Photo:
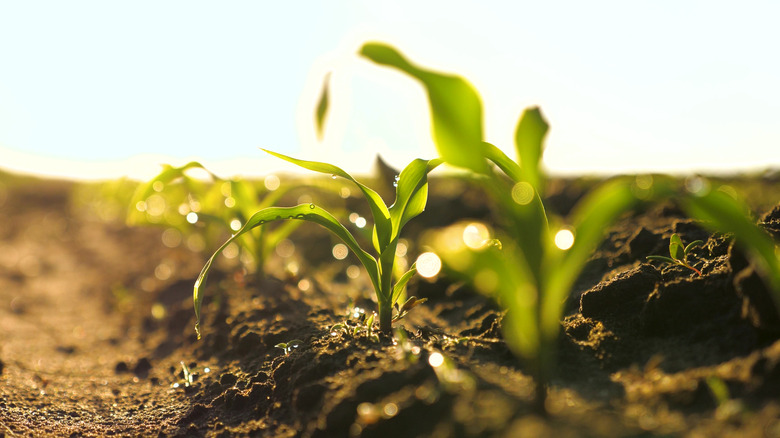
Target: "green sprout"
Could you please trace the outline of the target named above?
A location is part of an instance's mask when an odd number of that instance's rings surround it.
[[[698,246],[701,246],[705,243],[701,240],[697,240],[690,243],[686,246],[684,246],[682,241],[678,234],[674,233],[670,238],[669,251],[670,257],[655,255],[648,256],[647,259],[659,261],[674,265],[682,266],[696,272],[700,277],[703,273],[698,269],[692,266],[687,260],[688,255],[692,249]]]
[[[279,343],[274,346],[275,348],[279,348],[283,350],[285,355],[286,356],[287,356],[291,353],[294,348],[297,348],[304,343],[302,341],[295,339],[285,343]]]
[[[604,230],[624,211],[633,206],[636,200],[630,183],[620,180],[613,181],[592,192],[577,206],[568,225],[557,223],[551,228],[541,197],[547,181],[540,164],[548,124],[537,107],[526,110],[520,119],[515,135],[517,162],[508,157],[497,147],[484,141],[481,101],[477,93],[467,81],[457,76],[441,74],[413,65],[391,46],[371,42],[362,47],[360,54],[378,64],[394,68],[418,80],[427,91],[431,110],[433,140],[443,160],[448,164],[470,170],[495,199],[501,212],[502,228],[492,237],[486,225],[475,223],[466,226],[454,225],[431,238],[431,245],[441,257],[448,272],[469,280],[480,291],[496,298],[508,311],[503,322],[505,338],[510,348],[528,361],[537,383],[536,400],[538,409],[542,412],[555,360],[555,349],[565,302],[571,288],[592,252],[603,237]],[[463,239],[469,234],[476,235],[476,239]]]
[[[218,247],[225,234],[232,234],[244,224],[254,211],[275,204],[287,191],[278,186],[262,194],[251,181],[238,179],[222,179],[205,168],[202,164],[193,161],[179,167],[164,165],[160,174],[138,187],[133,197],[127,221],[130,225],[157,224],[177,230],[184,236],[199,232],[204,241],[204,247],[211,251]],[[245,256],[246,264],[253,264],[260,275],[263,265],[275,247],[291,233],[299,224],[289,223],[275,229],[246,234],[236,241]],[[200,180],[189,175],[192,170],[200,170],[209,176],[209,181]],[[209,225],[205,230],[199,225]]]
[[[343,178],[355,184],[364,195],[372,212],[374,223],[370,239],[376,256],[364,250],[350,232],[328,211],[313,203],[303,204],[291,207],[268,207],[255,212],[238,231],[213,253],[204,266],[195,283],[193,295],[196,317],[196,331],[200,339],[200,320],[205,281],[215,258],[231,243],[249,231],[273,221],[286,220],[299,220],[313,222],[325,228],[341,239],[366,269],[376,294],[380,331],[387,334],[392,332],[393,307],[401,296],[407,283],[416,272],[415,264],[393,284],[396,250],[402,229],[407,222],[423,212],[427,202],[428,192],[427,175],[442,162],[438,159],[428,160],[416,159],[409,163],[400,174],[396,183],[396,200],[389,208],[376,192],[358,181],[339,167],[326,163],[301,160],[263,149],[269,154],[309,170]]]

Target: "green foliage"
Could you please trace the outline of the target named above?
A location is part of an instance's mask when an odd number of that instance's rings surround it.
[[[416,270],[415,265],[402,275],[393,288],[392,281],[396,258],[395,253],[402,228],[407,222],[421,213],[426,206],[428,189],[427,174],[440,164],[440,160],[414,160],[400,173],[396,188],[396,200],[389,208],[376,192],[358,181],[338,167],[327,163],[301,160],[270,151],[265,152],[307,169],[343,178],[355,184],[365,196],[373,216],[372,242],[375,256],[363,249],[353,235],[328,211],[314,204],[303,204],[292,207],[266,207],[254,213],[243,226],[208,259],[195,283],[193,296],[196,315],[196,330],[200,336],[200,310],[204,293],[203,288],[213,261],[229,244],[254,229],[272,221],[289,220],[301,220],[315,223],[325,228],[342,240],[366,269],[377,296],[380,330],[386,333],[391,332],[393,316],[392,312],[393,306],[400,296],[400,292]]]
[[[509,311],[504,322],[506,340],[514,351],[529,361],[540,384],[539,399],[543,403],[550,371],[554,363],[554,347],[565,302],[570,289],[593,250],[603,237],[602,232],[619,214],[633,205],[635,201],[630,185],[623,181],[614,181],[591,193],[574,212],[571,225],[557,228],[576,237],[570,248],[562,249],[556,246],[540,196],[546,181],[540,166],[543,150],[543,142],[549,127],[538,108],[531,108],[525,111],[519,121],[515,137],[518,161],[513,161],[498,148],[483,141],[481,100],[472,86],[460,77],[433,72],[414,65],[393,48],[383,44],[371,43],[362,47],[361,54],[379,64],[395,68],[421,81],[429,96],[434,142],[443,160],[451,165],[468,169],[479,175],[502,213],[503,227],[496,232],[498,240],[483,236],[475,242],[465,241],[461,236],[472,231],[461,225],[440,233],[431,241],[449,272],[470,280],[478,290],[496,297]]]
[[[758,226],[751,217],[747,206],[739,200],[725,187],[713,190],[706,186],[701,190],[689,193],[683,198],[682,205],[687,214],[704,221],[704,225],[715,231],[733,234],[736,242],[747,254],[756,266],[758,272],[768,283],[769,288],[772,293],[775,306],[780,310],[780,258],[778,257],[777,246],[771,236]]]
[[[298,348],[304,342],[296,339],[284,343],[279,343],[274,346],[275,348],[279,348],[283,350],[285,355],[286,356],[290,354],[294,348]]]
[[[139,186],[134,194],[127,220],[132,225],[153,224],[173,228],[185,235],[196,235],[200,237],[206,250],[213,251],[226,234],[231,234],[242,226],[255,210],[275,203],[287,190],[283,188],[264,192],[258,189],[253,181],[236,179],[226,180],[218,177],[198,162],[190,162],[180,167],[164,165],[161,173],[146,183]],[[248,264],[257,266],[259,272],[273,249],[297,227],[296,222],[271,230],[263,230],[243,236],[236,241],[243,253],[242,259]],[[199,170],[210,178],[205,181],[191,176],[190,171]]]
[[[696,247],[704,244],[704,242],[700,240],[693,241],[686,246],[684,246],[682,241],[678,234],[674,233],[670,238],[669,251],[670,257],[654,255],[648,256],[647,259],[665,262],[670,264],[682,266],[694,271],[700,276],[702,275],[701,271],[692,266],[687,260],[689,254],[692,249]]]

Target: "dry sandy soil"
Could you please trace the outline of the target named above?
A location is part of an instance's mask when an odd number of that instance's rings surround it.
[[[226,262],[210,277],[202,341],[195,338],[191,286],[207,255],[177,244],[162,245],[162,228],[128,228],[121,219],[122,208],[83,194],[97,191],[67,182],[31,179],[2,174],[0,178],[0,437],[43,436],[247,436],[309,437],[386,436],[402,437],[541,436],[699,436],[780,437],[780,322],[760,279],[727,236],[710,234],[671,205],[660,205],[623,218],[608,234],[572,293],[559,344],[559,360],[544,417],[533,410],[533,382],[503,342],[500,327],[503,314],[492,301],[444,277],[432,282],[414,280],[410,292],[429,300],[399,324],[396,340],[352,331],[360,321],[352,308],[373,309],[364,278],[344,275],[349,260],[340,263],[329,256],[330,237],[316,230],[302,229],[293,240],[301,258],[299,275],[293,275],[272,259],[265,278],[243,275],[241,269]],[[428,210],[410,225],[410,242],[424,229],[467,217],[490,218],[479,197],[435,188]],[[769,230],[780,230],[780,210],[775,210],[778,179],[754,177],[738,188],[749,196],[759,218]],[[705,274],[646,263],[646,255],[663,253],[673,231],[687,241],[702,239],[707,243],[694,252],[695,266]],[[558,184],[550,189],[549,206],[563,215],[582,190],[575,184]],[[437,352],[447,359],[444,366],[432,367],[428,359]],[[300,345],[287,353],[274,345],[296,339]],[[712,388],[726,386],[725,398],[718,400]],[[349,329],[330,331],[339,322]]]

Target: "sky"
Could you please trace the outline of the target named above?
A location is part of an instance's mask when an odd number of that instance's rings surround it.
[[[539,106],[550,124],[543,165],[553,174],[577,174],[640,172],[746,171],[780,166],[780,58],[776,54],[780,33],[780,3],[773,2],[615,1],[376,1],[280,2],[258,1],[0,1],[0,169],[79,178],[149,177],[158,171],[161,163],[182,164],[194,158],[219,174],[253,176],[293,168],[259,151],[261,147],[307,159],[326,160],[355,172],[369,172],[376,153],[399,169],[413,158],[434,158],[426,96],[417,82],[356,56],[361,43],[379,40],[393,45],[418,64],[466,77],[482,95],[486,139],[513,155],[513,136],[518,117],[526,106]],[[319,142],[314,131],[314,110],[326,73],[330,72],[330,110],[324,138]]]

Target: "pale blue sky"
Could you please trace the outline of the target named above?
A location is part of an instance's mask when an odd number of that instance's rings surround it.
[[[377,152],[399,167],[414,157],[434,157],[424,94],[417,83],[359,59],[355,54],[362,41],[375,40],[390,42],[418,63],[466,76],[483,95],[487,139],[511,152],[515,121],[525,106],[540,105],[551,125],[544,164],[553,172],[740,170],[780,165],[780,58],[775,54],[780,36],[780,6],[772,2],[744,2],[738,7],[717,2],[578,2],[361,1],[297,2],[239,1],[0,1],[0,167],[50,173],[104,176],[149,175],[163,162],[181,163],[193,157],[222,173],[258,174],[274,169],[278,162],[263,156],[260,146],[311,159],[325,159],[357,171],[366,171]],[[332,71],[331,117],[323,144],[315,141],[312,114],[325,72]]]

